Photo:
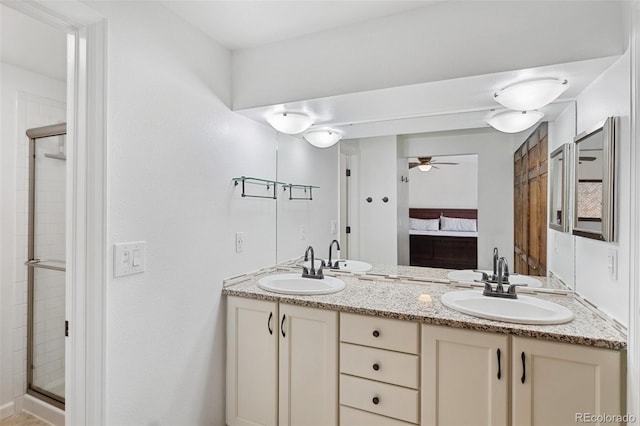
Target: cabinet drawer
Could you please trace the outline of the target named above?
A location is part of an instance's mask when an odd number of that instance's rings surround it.
[[[356,345],[348,343],[341,343],[340,350],[340,372],[346,374],[368,378],[384,382],[417,389],[419,386],[419,357],[415,355]]]
[[[341,341],[351,343],[415,354],[419,354],[419,324],[407,321],[345,313],[341,313],[340,322],[340,335]]]
[[[340,425],[343,426],[413,426],[413,424],[383,416],[345,406],[340,406]]]
[[[419,423],[419,392],[415,390],[351,376],[340,374],[340,404],[348,406],[414,423]],[[378,399],[374,402],[374,398]]]

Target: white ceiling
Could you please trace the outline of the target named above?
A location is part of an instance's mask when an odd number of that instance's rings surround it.
[[[331,127],[342,132],[345,138],[350,138],[486,127],[486,121],[500,106],[492,100],[492,93],[516,81],[538,77],[557,77],[569,80],[569,88],[557,102],[544,108],[545,120],[552,121],[586,87],[617,59],[616,56],[533,68],[507,71],[384,89],[352,93],[237,111],[266,125],[265,116],[277,110],[306,111],[316,119],[316,127]],[[162,0],[164,5],[229,49],[258,49],[266,44],[301,37],[313,33],[317,38],[332,34],[351,25],[357,26],[365,22],[383,26],[386,19],[397,21],[418,12],[423,13],[435,3],[448,4],[441,1],[375,1],[369,0],[347,1],[283,1],[257,0],[216,1]],[[2,60],[64,81],[66,70],[66,36],[64,31],[51,27],[0,4]],[[440,43],[446,46],[447,38],[442,38]]]
[[[230,50],[251,48],[329,30],[424,7],[442,0],[400,1],[379,1],[349,0],[334,1],[294,0],[282,1],[230,0],[203,1],[185,0],[162,0],[163,4],[190,23]]]
[[[4,5],[0,4],[0,61],[36,72],[58,80],[66,80],[66,48],[67,36],[65,31],[48,25]]]
[[[493,93],[517,81],[541,77],[554,77],[568,80],[569,88],[557,101],[541,109],[545,116],[543,121],[553,121],[572,100],[615,61],[618,57],[609,57],[523,70],[503,72],[407,86],[348,94],[331,97],[249,109],[238,112],[260,122],[266,123],[266,117],[281,110],[306,112],[315,119],[315,127],[329,127],[342,133],[344,138],[356,138],[387,135],[442,131],[488,127],[486,122],[493,114],[505,109],[493,100]]]

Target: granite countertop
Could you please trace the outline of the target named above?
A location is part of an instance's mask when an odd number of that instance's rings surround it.
[[[578,298],[568,293],[535,292],[535,296],[565,306],[574,313],[574,319],[568,323],[556,325],[523,325],[477,318],[448,308],[441,304],[440,298],[446,291],[470,289],[472,285],[450,282],[444,278],[438,278],[438,269],[430,282],[423,277],[405,277],[395,278],[394,274],[376,275],[376,268],[367,274],[353,274],[328,271],[327,275],[337,276],[345,282],[346,288],[338,293],[323,295],[290,295],[273,293],[260,289],[257,285],[259,278],[270,274],[291,272],[291,268],[280,266],[225,280],[223,294],[339,311],[360,314],[415,321],[423,323],[499,333],[618,350],[626,350],[626,335],[613,321],[608,320]]]

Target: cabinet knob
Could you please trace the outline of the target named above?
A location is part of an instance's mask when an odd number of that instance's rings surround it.
[[[378,330],[374,330],[372,334],[374,338],[375,336],[376,338],[379,337],[380,333]]]
[[[378,405],[379,403],[380,402],[378,397],[373,397],[372,401],[374,405]]]
[[[367,197],[366,200],[369,204],[370,203],[373,201],[372,197]]]
[[[389,198],[385,196],[385,197],[382,198],[382,201],[386,203],[389,201]]]
[[[381,368],[380,367],[378,363],[374,363],[376,364],[373,364],[372,369],[373,367],[373,370],[377,371]]]

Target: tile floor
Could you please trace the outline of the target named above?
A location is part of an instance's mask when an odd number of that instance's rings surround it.
[[[50,424],[36,417],[26,413],[21,413],[9,417],[0,421],[0,426],[50,426]]]

